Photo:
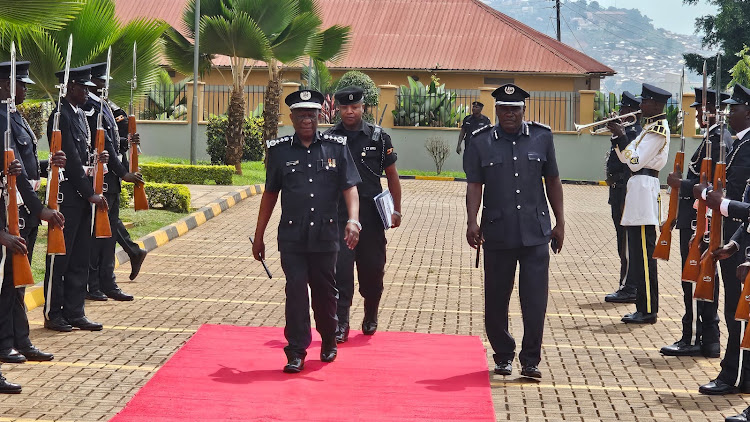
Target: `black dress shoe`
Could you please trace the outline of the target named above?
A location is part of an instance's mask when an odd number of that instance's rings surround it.
[[[53,354],[44,352],[32,345],[27,348],[18,349],[23,356],[25,356],[28,361],[49,361],[53,360],[54,356]]]
[[[719,358],[721,351],[721,347],[720,343],[712,343],[708,344],[703,344],[701,347],[701,352],[704,357],[711,358]]]
[[[508,360],[510,361],[500,362],[502,363],[496,363],[494,370],[494,373],[499,375],[508,376],[512,374],[512,361]]]
[[[101,331],[103,328],[102,324],[91,321],[86,317],[85,316],[69,320],[69,324],[73,327],[78,328],[82,330],[93,331]]]
[[[45,328],[50,330],[62,332],[72,332],[73,328],[65,319],[61,317],[57,317],[50,320],[45,320],[44,325]]]
[[[143,262],[148,252],[144,249],[139,248],[135,254],[130,256],[131,268],[131,273],[129,277],[130,280],[134,280],[137,276],[141,268]]]
[[[537,378],[537,379],[542,377],[541,371],[539,370],[538,366],[534,365],[527,365],[522,368],[521,375],[525,377],[532,378]]]
[[[95,291],[87,292],[86,297],[86,299],[96,301],[107,301],[108,299],[106,295],[102,292],[98,290],[93,290]]]
[[[8,382],[1,374],[0,376],[0,394],[17,394],[21,393],[22,389],[21,385]]]
[[[623,290],[624,289],[620,289],[616,291],[605,296],[605,301],[612,303],[636,303],[636,293]]]
[[[719,395],[736,394],[740,392],[739,388],[733,385],[726,383],[718,378],[706,384],[699,386],[699,393],[707,395]]]
[[[734,416],[730,416],[725,418],[725,422],[747,422],[750,418],[750,407],[748,407],[739,414]]]
[[[671,345],[665,346],[660,349],[660,354],[667,356],[703,356],[701,345],[691,345],[681,339]]]
[[[334,336],[329,339],[323,340],[320,356],[321,361],[326,362],[333,362],[337,355],[337,340]]]
[[[304,368],[304,359],[299,357],[288,357],[288,362],[283,369],[283,372],[288,373],[297,373],[301,372]]]
[[[26,357],[17,350],[12,348],[4,349],[0,350],[0,362],[7,363],[23,363],[27,361]]]
[[[123,292],[119,287],[115,289],[104,293],[107,297],[116,301],[131,301],[135,298],[133,296]]]
[[[377,321],[372,321],[364,320],[362,324],[362,330],[364,335],[374,335],[377,329],[378,324]]]
[[[630,314],[626,315],[620,320],[625,323],[646,324],[653,324],[657,322],[657,313],[645,313],[638,311]]]
[[[335,334],[335,338],[337,343],[344,343],[348,341],[348,339],[350,328],[348,323],[339,323],[336,330]]]

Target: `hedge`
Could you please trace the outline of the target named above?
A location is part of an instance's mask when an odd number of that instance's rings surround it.
[[[146,194],[148,198],[149,207],[154,208],[159,208],[184,212],[188,212],[190,209],[191,197],[189,189],[183,185],[146,182],[145,186]],[[133,192],[133,184],[123,181],[120,196],[120,208],[129,208]],[[42,179],[41,187],[37,193],[41,201],[44,202],[46,194],[46,180]]]
[[[227,115],[218,116],[212,115],[209,119],[206,132],[207,140],[207,152],[211,159],[211,164],[224,164],[226,156],[226,132],[228,124]],[[264,151],[263,132],[263,126],[264,122],[262,117],[246,117],[243,126],[244,140],[242,161],[259,161],[263,160]]]
[[[232,185],[232,176],[236,170],[233,166],[213,165],[182,165],[159,163],[145,163],[140,165],[140,169],[144,179],[150,182],[180,184],[207,184],[206,181],[213,180],[218,185]]]

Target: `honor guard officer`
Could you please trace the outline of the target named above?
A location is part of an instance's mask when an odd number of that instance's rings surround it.
[[[23,203],[19,202],[19,218],[22,223],[20,233],[26,244],[27,255],[30,263],[40,221],[44,220],[59,227],[64,226],[64,218],[62,214],[43,206],[36,193],[40,184],[40,177],[47,177],[47,161],[39,161],[37,155],[37,138],[27,122],[16,110],[12,110],[10,117],[11,127],[11,145],[19,162],[19,175],[16,182]],[[53,355],[41,351],[32,344],[29,337],[30,330],[24,301],[25,287],[14,288],[10,271],[6,271],[6,276],[3,282],[1,297],[7,297],[7,306],[0,306],[4,310],[0,318],[0,361],[7,363],[20,363],[26,361],[48,361],[53,359]],[[16,62],[16,81],[15,104],[20,106],[25,100],[27,83],[34,83],[29,77],[30,62]],[[0,63],[0,98],[10,98],[10,88],[11,62]],[[65,153],[59,150],[52,158],[53,163],[61,167],[65,166]],[[0,107],[0,128],[6,128],[8,115],[6,107]]]
[[[358,87],[347,87],[335,93],[335,98],[341,118],[340,122],[325,133],[332,136],[346,136],[347,146],[353,158],[362,181],[357,188],[359,196],[359,212],[362,229],[361,235],[356,248],[352,250],[346,247],[345,242],[341,237],[336,269],[336,283],[339,293],[337,310],[338,324],[336,335],[337,342],[342,343],[348,341],[350,309],[354,292],[354,266],[356,262],[360,293],[364,299],[364,318],[362,324],[362,330],[365,335],[373,335],[377,328],[379,302],[384,288],[383,282],[386,259],[386,242],[384,226],[373,198],[382,192],[380,178],[385,170],[390,193],[393,197],[395,213],[391,216],[390,227],[398,227],[401,223],[401,186],[395,163],[397,159],[390,136],[379,127],[362,120],[364,91]],[[339,228],[343,232],[346,219],[346,209],[343,196],[339,202]]]
[[[716,122],[716,110],[717,98],[715,90],[706,90],[706,110],[702,110],[703,88],[695,88],[695,102],[689,106],[695,108],[697,120],[702,127],[707,129],[706,135],[690,160],[685,179],[681,179],[681,171],[670,173],[666,183],[673,189],[679,189],[680,196],[677,225],[680,235],[680,249],[683,268],[690,248],[690,240],[695,231],[696,211],[694,205],[693,187],[700,182],[700,168],[707,151],[707,138],[711,143],[711,155],[714,167],[719,157],[721,142],[725,142],[728,148],[731,144],[731,135],[726,129],[723,138],[720,132],[720,127]],[[720,357],[720,351],[718,305],[718,283],[715,283],[716,289],[713,302],[701,301],[693,299],[696,283],[682,281],[682,285],[685,313],[682,319],[682,337],[675,343],[661,348],[661,353],[668,356],[695,356]],[[721,93],[721,101],[730,98],[728,94]],[[708,127],[703,119],[704,113],[708,118]]]
[[[620,259],[620,279],[618,290],[605,296],[605,302],[622,303],[635,303],[638,281],[628,274],[627,268],[628,260],[626,230],[621,221],[625,200],[627,182],[630,176],[630,169],[620,161],[614,150],[619,142],[632,142],[642,131],[639,118],[634,116],[634,124],[626,127],[613,121],[607,125],[612,134],[611,140],[612,145],[608,153],[606,164],[607,182],[609,189],[609,203],[611,207],[611,213],[616,232],[617,248]],[[621,98],[619,115],[623,115],[640,110],[640,99],[628,91],[624,91]]]
[[[46,260],[44,313],[45,319],[45,328],[56,331],[69,332],[75,327],[83,330],[100,331],[103,325],[90,321],[85,315],[84,309],[90,252],[93,247],[91,204],[107,207],[105,196],[94,194],[91,173],[94,163],[93,149],[91,143],[91,132],[84,113],[81,108],[87,100],[89,87],[95,87],[90,78],[90,67],[71,68],[66,96],[61,99],[59,106],[60,116],[59,127],[62,138],[62,149],[66,154],[65,180],[60,183],[59,209],[66,218],[64,229],[66,255],[48,255]],[[48,141],[52,139],[54,112],[48,121],[47,132]],[[98,159],[106,163],[109,157],[107,151],[101,151]],[[55,73],[61,84],[64,79],[64,71]]]
[[[83,108],[90,128],[96,127],[98,123],[98,113],[102,110],[102,124],[105,135],[105,147],[109,154],[108,171],[104,176],[104,195],[109,207],[109,217],[110,227],[116,227],[119,221],[119,211],[121,184],[121,179],[131,183],[143,183],[142,177],[136,173],[130,173],[120,160],[120,137],[115,117],[107,102],[89,90],[88,98]],[[94,239],[94,246],[91,250],[91,259],[89,265],[87,298],[93,300],[104,301],[110,298],[119,301],[133,301],[133,296],[122,291],[116,283],[115,268],[115,254],[116,236],[106,238]],[[90,65],[92,82],[96,85],[95,90],[100,91],[105,87],[107,62]]]
[[[456,152],[457,154],[461,154],[462,149],[461,145],[464,140],[469,141],[471,136],[474,131],[488,125],[492,125],[489,118],[481,113],[485,105],[479,101],[474,101],[472,104],[472,113],[464,118],[460,130]]]
[[[626,323],[655,323],[657,319],[658,305],[658,285],[656,260],[652,258],[656,240],[656,226],[660,224],[659,196],[660,188],[658,173],[666,164],[668,157],[669,128],[665,116],[664,109],[671,94],[667,91],[648,84],[642,84],[641,107],[643,118],[643,131],[633,142],[624,137],[614,150],[620,160],[628,166],[632,175],[627,184],[627,191],[621,224],[626,227],[628,244],[629,261],[628,274],[639,281],[636,300],[636,311],[626,315],[621,320]]]
[[[320,360],[331,363],[338,353],[335,335],[337,327],[336,307],[337,297],[335,270],[340,237],[344,237],[348,248],[353,249],[357,244],[361,227],[358,220],[359,206],[356,185],[361,181],[346,143],[346,136],[321,135],[317,130],[319,114],[324,98],[321,93],[311,90],[300,90],[284,98],[291,111],[291,118],[295,131],[294,135],[267,141],[268,150],[265,191],[262,196],[253,246],[253,255],[258,261],[265,258],[264,232],[281,191],[282,196],[281,215],[278,231],[278,243],[282,268],[286,276],[285,334],[288,344],[284,349],[288,360],[283,372],[296,373],[303,369],[306,350],[312,341],[309,311],[308,284],[312,295],[312,306],[317,328],[322,340]],[[339,231],[338,216],[339,196],[343,193],[349,217],[343,234]]]
[[[493,92],[499,124],[493,127],[487,126],[475,133],[467,147],[465,161],[467,184],[467,242],[475,249],[483,238],[485,279],[485,320],[487,335],[494,351],[495,374],[511,375],[516,343],[508,329],[508,308],[515,277],[516,267],[520,262],[519,291],[524,329],[522,347],[519,357],[522,368],[521,376],[540,378],[541,349],[548,295],[549,242],[555,254],[561,250],[564,238],[563,192],[557,165],[552,134],[549,127],[533,122],[524,122],[525,100],[530,95],[515,84],[505,84]],[[552,229],[547,201],[552,205],[557,224]],[[482,185],[484,190],[481,228],[477,223],[477,216],[482,200]]]
[[[734,394],[739,392],[750,393],[750,354],[740,349],[745,323],[735,320],[736,309],[741,293],[743,280],[737,277],[736,270],[744,260],[744,250],[737,254],[738,243],[729,241],[724,247],[714,253],[720,261],[725,297],[724,314],[728,332],[726,348],[719,375],[709,383],[700,386],[699,393],[713,395]],[[694,189],[694,196],[703,195],[707,198],[707,206],[714,208],[726,217],[723,222],[723,231],[724,239],[731,239],[745,219],[732,208],[728,207],[729,202],[736,203],[742,201],[743,193],[750,177],[750,89],[736,83],[731,98],[722,102],[731,105],[727,120],[730,126],[737,134],[726,157],[727,168],[726,177],[726,199],[719,190],[706,196],[706,184],[698,184]]]

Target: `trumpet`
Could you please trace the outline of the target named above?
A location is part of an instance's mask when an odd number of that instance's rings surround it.
[[[612,117],[592,123],[583,125],[574,124],[576,132],[580,132],[586,129],[608,123],[612,121],[620,120],[626,118],[633,117],[633,119],[622,124],[625,128],[633,125],[636,123],[637,119],[636,115],[640,114],[642,110],[637,110],[637,111],[621,115],[618,115],[614,113]],[[609,129],[605,127],[594,130],[590,130],[592,134],[599,134],[609,132]]]

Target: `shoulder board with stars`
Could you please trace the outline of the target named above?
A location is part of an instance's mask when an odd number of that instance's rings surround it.
[[[476,136],[477,134],[485,132],[489,130],[492,126],[490,125],[486,125],[482,127],[471,132],[472,136]]]
[[[332,142],[338,143],[344,145],[346,145],[347,141],[347,136],[339,135],[323,134],[322,138],[327,141]]]
[[[534,126],[540,127],[545,129],[551,131],[551,127],[547,125],[543,124],[539,122],[533,121],[529,121],[528,124]]]
[[[663,124],[663,120],[659,120],[652,126],[648,128],[647,132],[651,132],[666,137],[668,128]]]
[[[267,141],[267,147],[270,148],[278,145],[292,140],[292,136],[287,136],[283,137]]]

